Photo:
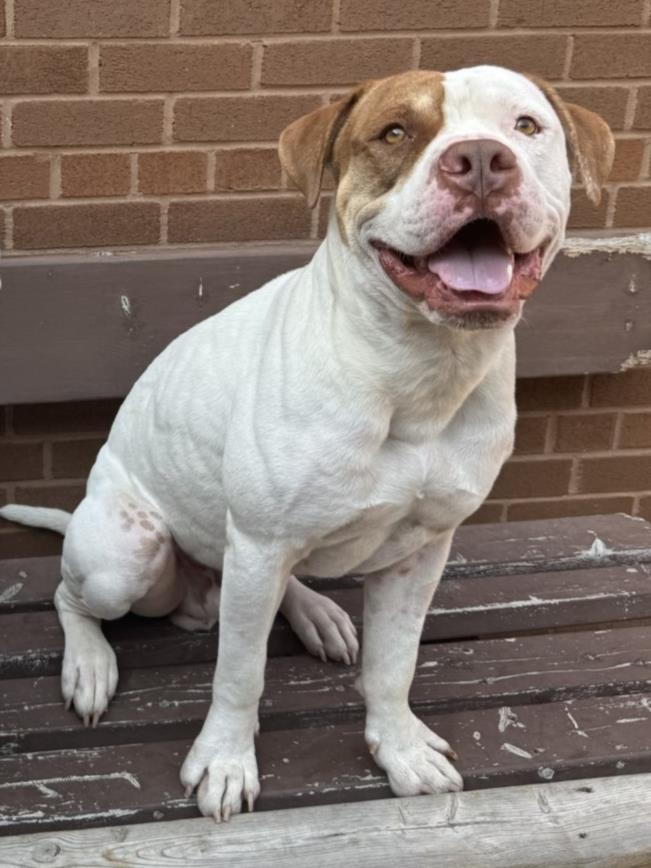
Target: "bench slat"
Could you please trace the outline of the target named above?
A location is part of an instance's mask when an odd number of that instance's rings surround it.
[[[411,705],[421,713],[446,713],[474,708],[510,706],[645,691],[651,686],[651,635],[647,627],[449,643],[422,645],[411,695]],[[211,696],[213,665],[205,663],[161,668],[125,670],[108,713],[96,729],[84,728],[74,714],[63,707],[58,676],[0,681],[0,752],[23,752],[188,738],[198,733],[207,711]],[[295,728],[363,718],[363,702],[354,684],[359,668],[321,662],[306,655],[273,658],[268,662],[260,716],[266,730]],[[504,709],[503,727],[510,728],[508,709]]]
[[[646,694],[623,697],[604,697],[517,708],[517,722],[502,732],[500,709],[483,709],[445,715],[425,715],[427,723],[455,746],[460,756],[459,767],[470,789],[625,773],[651,771],[651,702]],[[189,744],[186,740],[122,746],[118,753],[113,746],[26,754],[0,759],[0,827],[6,834],[53,829],[191,817],[198,813],[194,801],[184,799],[177,776]],[[258,808],[264,810],[294,806],[380,798],[390,795],[386,779],[372,761],[364,745],[360,722],[288,731],[263,731],[257,740],[262,787]]]
[[[605,567],[601,569],[565,571],[474,579],[451,579],[441,584],[435,595],[424,625],[423,642],[514,633],[580,625],[596,625],[651,617],[651,566],[641,564],[637,566]],[[121,667],[128,668],[207,662],[215,659],[217,644],[217,626],[210,632],[190,633],[178,628],[166,619],[150,619],[129,615],[117,621],[104,623],[104,631],[115,648]],[[0,617],[0,634],[3,638],[0,654],[0,677],[6,678],[56,674],[60,669],[63,644],[62,633],[55,611],[5,614]],[[303,647],[280,616],[270,634],[269,656],[289,655],[300,652]],[[360,626],[362,611],[362,588],[332,590],[329,596],[341,605]]]

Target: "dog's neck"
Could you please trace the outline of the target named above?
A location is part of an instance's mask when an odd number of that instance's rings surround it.
[[[514,328],[508,325],[497,329],[475,330],[455,329],[431,323],[403,299],[397,287],[383,285],[384,276],[374,273],[372,266],[362,261],[341,238],[336,221],[331,219],[327,235],[308,267],[318,317],[326,317],[331,324],[335,349],[345,366],[350,379],[368,387],[390,403],[398,417],[404,414],[415,419],[422,414],[431,418],[433,412],[442,421],[451,418],[468,396],[505,354],[512,354]]]

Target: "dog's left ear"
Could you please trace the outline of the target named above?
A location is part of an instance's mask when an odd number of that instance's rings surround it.
[[[279,156],[282,165],[291,179],[306,197],[308,206],[312,208],[316,205],[320,191],[324,169],[330,163],[334,142],[345,122],[351,109],[360,96],[363,89],[360,87],[336,102],[313,111],[309,114],[293,122],[281,132],[279,143]]]
[[[578,170],[579,178],[585,187],[588,198],[594,205],[598,205],[601,199],[601,187],[607,179],[612,167],[615,148],[614,140],[608,124],[597,114],[578,105],[564,101],[555,89],[541,79],[531,76],[532,80],[543,92],[556,111],[564,128],[570,156],[570,164],[573,171]]]

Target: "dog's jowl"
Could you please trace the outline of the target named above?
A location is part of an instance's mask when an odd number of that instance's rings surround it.
[[[220,618],[218,657],[210,712],[180,771],[188,793],[198,788],[199,809],[219,820],[252,805],[259,791],[255,743],[268,633],[279,607],[311,653],[353,665],[359,652],[355,628],[340,607],[301,584],[295,574],[334,577],[352,572],[366,576],[360,686],[367,708],[365,735],[370,750],[397,795],[460,790],[452,748],[413,715],[407,703],[423,621],[445,563],[455,528],[483,502],[512,447],[514,423],[514,329],[526,298],[531,295],[560,247],[568,218],[572,169],[596,202],[612,161],[613,141],[606,123],[589,111],[565,102],[545,82],[488,65],[447,73],[420,71],[362,84],[349,95],[290,124],[279,140],[284,169],[314,206],[326,168],[335,177],[336,193],[327,236],[308,265],[275,280],[179,337],[156,359],[133,387],[91,472],[85,499],[74,513],[13,506],[0,510],[4,517],[64,531],[62,578],[55,600],[66,638],[61,690],[87,725],[98,722],[119,681],[115,658],[99,622],[131,612],[153,616],[170,615],[184,628],[206,628]]]

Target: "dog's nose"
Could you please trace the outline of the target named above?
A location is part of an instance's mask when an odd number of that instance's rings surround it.
[[[475,139],[458,142],[449,146],[439,158],[439,171],[450,184],[464,191],[473,193],[482,199],[492,193],[499,192],[504,195],[509,195],[519,181],[520,174],[515,155],[510,149],[496,140],[486,139]]]

